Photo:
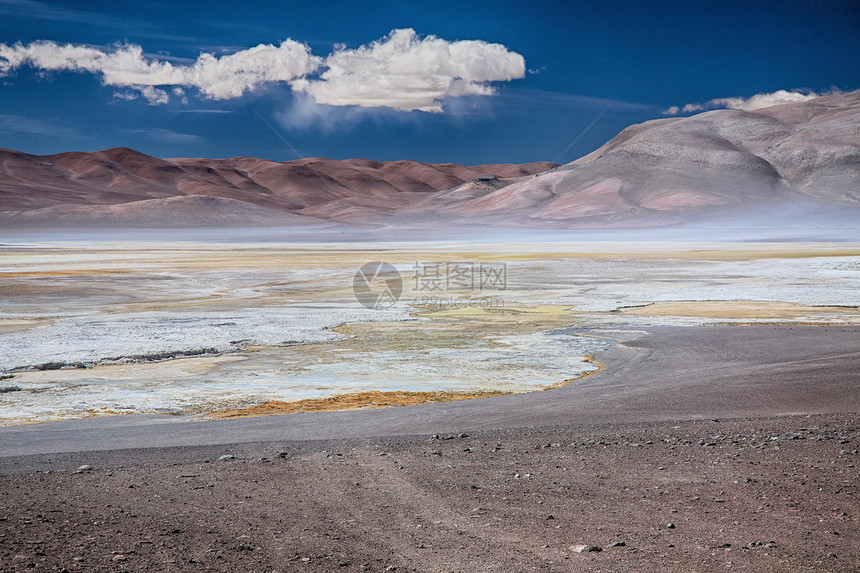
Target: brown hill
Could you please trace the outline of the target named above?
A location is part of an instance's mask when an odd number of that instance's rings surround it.
[[[74,152],[43,156],[37,156],[9,150],[0,150],[0,215],[6,223],[70,222],[138,224],[142,226],[278,224],[302,220],[288,215],[304,215],[312,223],[316,216],[338,220],[349,220],[352,202],[385,212],[415,202],[420,197],[451,188],[478,177],[503,177],[508,183],[513,178],[541,172],[556,166],[550,163],[534,163],[522,165],[490,165],[469,167],[456,164],[428,164],[411,161],[376,162],[364,159],[337,160],[314,158],[280,162],[244,157],[217,160],[200,158],[158,159],[127,148],[117,148],[96,152]]]

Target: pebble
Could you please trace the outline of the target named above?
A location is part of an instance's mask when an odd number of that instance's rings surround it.
[[[670,522],[666,526],[667,529],[674,529],[676,527],[675,524]]]
[[[230,460],[231,460],[235,459],[235,455],[230,454],[226,454],[219,457],[219,461]]]
[[[82,473],[91,471],[94,468],[90,465],[80,465],[75,472],[76,473]]]

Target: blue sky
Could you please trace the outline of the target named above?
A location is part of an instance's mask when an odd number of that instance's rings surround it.
[[[0,72],[6,47],[6,70],[0,78],[0,146],[37,154],[126,146],[160,157],[227,157],[243,155],[285,160],[303,156],[470,163],[546,161],[568,162],[590,152],[632,123],[719,107],[745,108],[835,90],[860,89],[860,2],[853,0],[722,2],[374,2],[368,7],[356,2],[291,2],[125,3],[0,0]],[[202,76],[193,70],[202,52],[219,59],[234,53],[243,60],[216,62]],[[281,79],[266,81],[265,57],[279,58]],[[124,49],[130,68],[117,70],[108,56]],[[84,56],[65,54],[59,65],[51,54],[70,43]],[[148,67],[141,86],[134,83],[142,61]],[[162,83],[164,61],[173,66],[171,78]],[[459,53],[457,67],[438,55]],[[260,44],[272,46],[260,52],[247,51]],[[9,58],[29,54],[13,66]],[[138,60],[131,61],[136,46],[141,50]]]

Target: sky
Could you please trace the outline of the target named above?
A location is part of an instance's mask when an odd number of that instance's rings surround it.
[[[722,108],[749,109],[810,98],[819,94],[860,89],[860,2],[853,0],[674,2],[663,1],[471,2],[219,2],[52,2],[33,0],[0,0],[0,147],[38,154],[130,147],[157,157],[258,157],[281,161],[313,156],[476,164],[545,161],[568,163],[596,149],[630,124]]]

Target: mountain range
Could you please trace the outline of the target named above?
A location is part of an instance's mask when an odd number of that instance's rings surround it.
[[[22,227],[47,225],[128,226],[150,227],[288,225],[366,222],[435,224],[439,222],[464,223],[475,220],[502,225],[558,228],[663,226],[714,215],[771,212],[797,204],[852,213],[860,211],[860,90],[750,111],[715,110],[688,117],[658,119],[629,127],[594,152],[562,167],[549,162],[468,166],[410,161],[339,160],[310,158],[281,162],[245,157],[225,159],[186,158],[158,159],[127,148],[38,156],[0,148],[0,225]]]

